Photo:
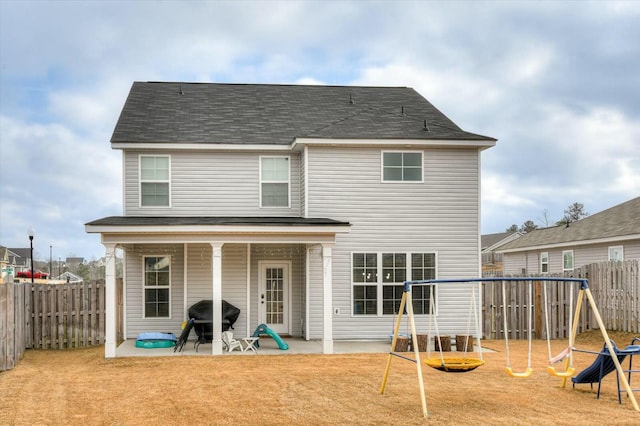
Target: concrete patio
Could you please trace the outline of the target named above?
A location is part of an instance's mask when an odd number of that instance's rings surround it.
[[[284,338],[285,342],[290,346],[287,350],[280,350],[274,340],[268,337],[261,337],[259,341],[259,347],[256,352],[249,350],[243,351],[235,350],[231,352],[224,351],[223,355],[243,356],[266,355],[318,354],[322,354],[322,340],[304,340],[300,338]],[[129,339],[122,342],[116,349],[116,357],[172,356],[211,356],[212,351],[211,343],[204,343],[199,345],[196,352],[195,340],[189,340],[180,352],[174,352],[174,348],[156,348],[152,349],[140,348],[135,346],[136,339]],[[334,341],[334,354],[355,353],[388,353],[390,348],[390,342],[386,340],[380,341]],[[242,341],[244,349],[246,345]]]

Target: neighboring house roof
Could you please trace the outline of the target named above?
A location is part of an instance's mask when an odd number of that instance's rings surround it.
[[[602,242],[611,242],[635,239],[640,239],[640,197],[638,197],[598,213],[569,224],[569,226],[564,225],[547,228],[537,229],[528,233],[517,239],[500,247],[498,251],[504,253],[566,246],[582,244],[590,244]]]
[[[84,263],[84,257],[67,257],[65,261],[68,265],[69,263],[76,264],[80,264]]]
[[[8,248],[9,253],[8,254],[10,263],[17,266],[27,266],[31,255],[31,248]]]
[[[407,139],[462,140],[495,142],[495,139],[464,131],[413,89],[404,87],[327,86],[158,82],[134,82],[113,133],[111,143],[248,144],[290,145],[296,138],[345,139]]]
[[[518,232],[505,232],[501,233],[487,234],[481,236],[481,249],[483,252],[488,251],[495,251],[495,249],[506,243],[518,238],[522,235]]]
[[[68,282],[82,282],[83,278],[72,273],[68,271],[66,272],[65,272],[59,276],[54,278],[54,280],[60,280],[67,281],[68,278]]]

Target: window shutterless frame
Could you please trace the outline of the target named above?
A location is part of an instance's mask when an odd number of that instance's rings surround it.
[[[172,257],[169,255],[154,255],[150,254],[142,256],[142,317],[146,319],[166,319],[171,318],[171,269]],[[148,315],[147,305],[155,307],[155,315]],[[166,309],[164,309],[165,300],[166,298]],[[166,313],[166,315],[160,315],[160,313]]]
[[[624,259],[624,253],[623,246],[612,246],[608,247],[608,260],[611,261],[623,261]]]
[[[363,252],[351,252],[351,316],[356,317],[388,316],[396,313],[390,311],[390,307],[398,305],[396,287],[403,288],[404,281],[428,279],[437,279],[437,252],[405,252],[399,251]],[[437,315],[438,306],[437,301],[438,291],[434,288],[434,301],[429,300],[430,295],[429,286],[424,286],[425,290],[418,289],[413,296],[413,304],[422,308],[417,309],[418,314],[429,314],[426,308],[431,303],[435,303],[434,311]]]
[[[391,151],[383,150],[381,153],[381,183],[401,183],[405,184],[412,183],[424,183],[424,151],[410,151],[406,150],[398,151]]]
[[[153,155],[141,154],[138,158],[138,175],[139,207],[144,208],[162,208],[171,207],[171,156],[167,155]],[[166,197],[166,203],[160,203],[158,200]]]
[[[570,271],[574,270],[574,254],[573,250],[567,250],[562,252],[563,270],[564,271]]]
[[[260,208],[290,208],[291,204],[291,161],[290,156],[260,156],[259,159],[259,202]],[[283,197],[286,197],[286,202],[281,201]]]
[[[540,273],[548,273],[549,271],[549,253],[547,252],[541,252],[540,257]]]

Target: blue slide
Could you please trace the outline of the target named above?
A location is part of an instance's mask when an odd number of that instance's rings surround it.
[[[600,385],[603,378],[616,369],[614,362],[605,344],[595,360],[591,365],[581,372],[575,377],[572,378],[573,385],[578,384],[587,383],[589,384],[598,383],[598,399],[600,394]],[[618,349],[613,341],[611,341],[619,362],[622,363],[627,355],[640,354],[640,345],[635,345],[629,346],[622,351]]]
[[[288,350],[289,347],[287,343],[285,343],[279,335],[264,324],[260,324],[256,329],[252,335],[252,337],[258,337],[262,334],[266,334],[273,338],[276,343],[281,350]],[[259,342],[256,342],[256,347],[259,347]]]

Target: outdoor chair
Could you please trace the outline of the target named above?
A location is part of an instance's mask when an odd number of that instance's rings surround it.
[[[233,332],[229,331],[225,331],[223,332],[222,333],[222,341],[224,345],[225,345],[228,352],[231,352],[236,349],[243,351],[243,349],[242,345],[240,341],[233,338]]]

